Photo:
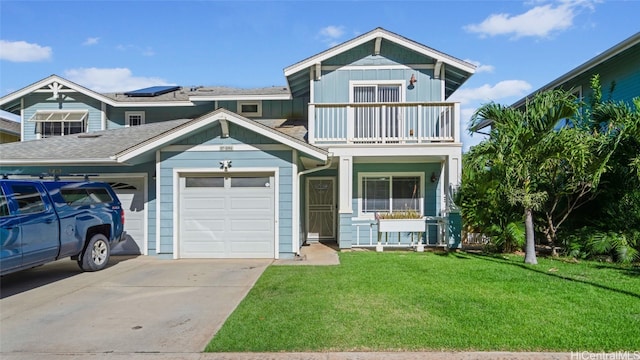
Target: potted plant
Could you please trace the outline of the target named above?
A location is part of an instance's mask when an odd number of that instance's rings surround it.
[[[382,251],[381,236],[381,232],[400,232],[423,233],[425,230],[425,218],[417,212],[413,210],[403,211],[389,213],[376,213],[375,217],[378,227],[378,243],[376,247],[376,251]],[[416,251],[424,251],[424,245],[422,245],[421,236],[417,246]]]

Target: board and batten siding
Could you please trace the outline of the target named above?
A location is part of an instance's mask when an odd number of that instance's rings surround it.
[[[289,149],[265,150],[257,149],[262,145],[273,146],[274,141],[259,134],[254,133],[234,124],[229,124],[231,137],[227,138],[221,138],[218,124],[195,134],[173,145],[203,145],[202,151],[198,150],[186,151],[173,151],[171,147],[161,151],[160,156],[160,172],[158,176],[160,183],[160,232],[159,251],[163,254],[173,254],[174,244],[173,234],[174,210],[173,195],[175,190],[173,174],[175,169],[219,169],[219,161],[232,160],[232,165],[228,173],[240,172],[244,169],[258,168],[263,169],[269,168],[278,169],[277,180],[279,193],[275,195],[278,202],[278,228],[279,236],[277,240],[281,257],[291,257],[298,250],[292,248],[293,211],[292,207],[293,199],[293,151]],[[254,148],[241,147],[237,150],[225,150],[226,146],[232,149],[234,145],[246,145]]]
[[[95,99],[80,93],[63,93],[67,96],[61,101],[57,99],[52,99],[52,93],[32,93],[24,97],[23,122],[24,130],[23,141],[36,139],[36,122],[28,120],[39,110],[88,110],[87,125],[88,132],[101,130],[102,120],[101,102]]]
[[[144,112],[146,124],[179,119],[189,119],[199,117],[214,110],[213,106],[213,102],[204,104],[196,106],[172,106],[150,107],[113,107],[109,106],[107,110],[107,129],[123,128],[126,124],[125,116],[126,112]]]

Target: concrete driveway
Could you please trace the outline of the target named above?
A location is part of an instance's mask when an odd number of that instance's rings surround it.
[[[248,292],[272,260],[163,260],[147,257],[113,257],[108,268],[100,272],[80,273],[74,260],[62,260],[37,268],[1,277],[0,294],[0,355],[15,355],[65,353],[168,353],[201,352],[211,338]]]

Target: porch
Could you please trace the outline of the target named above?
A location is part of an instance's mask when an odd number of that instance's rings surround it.
[[[382,248],[412,248],[422,244],[426,247],[446,247],[450,244],[448,240],[449,222],[447,216],[426,216],[423,232],[379,232],[377,223],[374,221],[360,221],[354,220],[352,224],[355,230],[352,246],[354,248],[367,248],[376,247],[379,241]]]
[[[448,142],[460,142],[459,115],[459,103],[447,102],[407,102],[405,103],[317,103],[309,105],[308,134],[308,142],[315,145],[332,144],[422,144]]]

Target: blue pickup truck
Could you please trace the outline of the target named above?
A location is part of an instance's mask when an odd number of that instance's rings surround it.
[[[103,269],[107,265],[112,247],[124,238],[124,212],[117,196],[108,184],[100,182],[84,182],[2,179],[0,183],[0,276],[33,267],[67,257],[76,260],[83,271],[95,271]]]

